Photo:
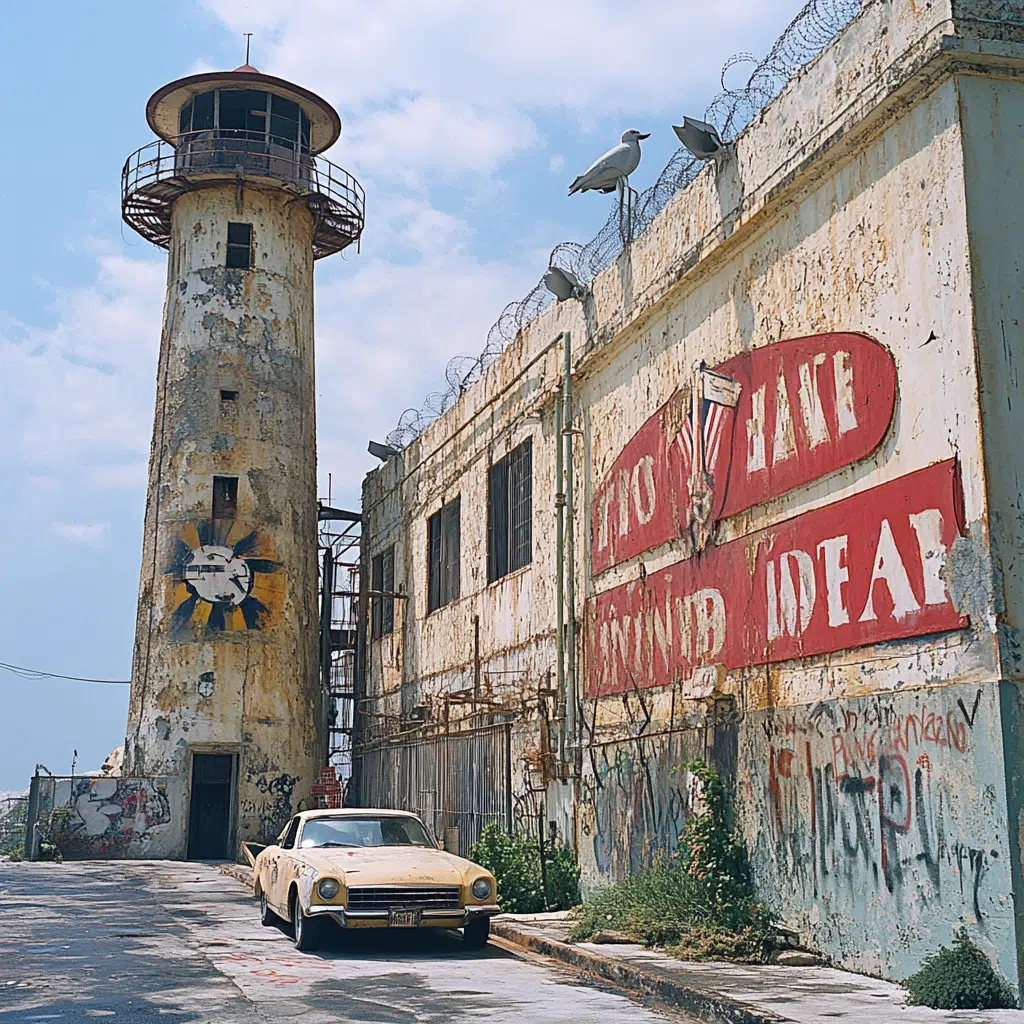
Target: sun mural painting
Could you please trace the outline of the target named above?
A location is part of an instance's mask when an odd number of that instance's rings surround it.
[[[231,631],[262,630],[271,624],[274,610],[279,607],[283,582],[278,571],[281,566],[263,551],[258,530],[246,531],[232,522],[212,520],[185,527],[177,541],[171,565],[164,572],[173,581],[174,593],[171,634],[182,639]]]

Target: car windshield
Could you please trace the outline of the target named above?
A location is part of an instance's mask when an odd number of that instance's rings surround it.
[[[306,821],[302,831],[301,848],[328,847],[335,846],[352,847],[409,846],[430,847],[434,845],[424,827],[417,819],[397,816],[340,816],[317,818]]]

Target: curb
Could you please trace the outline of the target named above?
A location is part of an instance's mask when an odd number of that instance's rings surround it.
[[[495,918],[491,923],[492,934],[529,950],[555,959],[617,985],[716,1024],[793,1024],[792,1019],[757,1009],[716,992],[691,986],[651,966],[627,961],[618,961],[519,927],[516,923]]]

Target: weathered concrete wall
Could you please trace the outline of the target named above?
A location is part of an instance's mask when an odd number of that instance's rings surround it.
[[[177,859],[185,855],[183,822],[187,814],[184,781],[181,777],[136,778],[119,776],[46,779],[45,806],[51,808],[50,835],[66,859]]]
[[[308,793],[320,762],[320,695],[317,669],[315,433],[313,373],[313,292],[312,219],[308,210],[284,193],[232,185],[189,193],[175,201],[144,539],[143,565],[126,752],[127,770],[135,774],[189,776],[192,752],[230,753],[237,756],[235,839],[273,837]],[[252,270],[227,269],[224,260],[228,221],[252,223],[254,253]],[[196,574],[210,550],[242,583],[224,600],[215,600]],[[212,520],[212,483],[215,475],[238,476],[238,506],[235,518]],[[237,399],[223,402],[220,390],[237,391]]]
[[[421,703],[451,714],[451,694],[473,686],[475,620],[479,616],[482,666],[512,670],[487,696],[518,720],[543,756],[554,649],[554,396],[560,383],[559,331],[572,330],[577,416],[578,624],[590,634],[579,664],[583,723],[576,826],[585,885],[610,882],[670,852],[688,811],[687,787],[673,767],[693,756],[706,758],[735,780],[738,824],[747,838],[763,897],[811,942],[850,967],[903,978],[963,923],[1015,984],[1021,929],[1010,894],[1021,878],[1018,819],[1020,579],[1014,568],[1022,534],[1016,378],[1020,349],[1019,226],[1013,198],[1024,47],[990,5],[895,2],[874,2],[744,133],[724,169],[707,168],[593,284],[590,298],[553,307],[532,323],[451,410],[364,485],[366,554],[397,543],[396,583],[411,595],[393,638],[369,644],[367,691],[376,729],[410,728],[408,712]],[[728,480],[758,470],[756,413],[722,427],[741,439],[739,464],[709,468],[709,516],[694,528],[694,477],[672,482],[668,453],[692,419],[689,390],[701,363],[718,368],[749,352],[773,359],[782,341],[837,332],[865,335],[883,345],[896,371],[895,404],[879,443],[847,462],[820,458],[874,399],[870,381],[828,358],[782,369],[768,398],[767,457],[774,473],[788,459],[819,467],[749,508],[726,513]],[[533,436],[534,558],[531,567],[498,584],[486,585],[486,470],[524,436]],[[626,474],[613,502],[625,531],[640,531],[668,501],[677,529],[621,559],[591,561],[592,505],[626,447],[662,408],[663,439]],[[426,516],[462,494],[462,598],[431,616],[425,614]],[[664,607],[647,607],[665,580],[706,572],[733,542],[747,547],[746,570],[706,584],[709,604]],[[812,519],[832,531],[799,555],[775,549]],[[743,632],[747,662],[719,658],[729,628]],[[935,507],[916,508],[921,474],[945,487]],[[593,633],[594,608],[610,608],[609,643]],[[750,614],[715,617],[739,595]],[[766,589],[778,615],[762,630]]]

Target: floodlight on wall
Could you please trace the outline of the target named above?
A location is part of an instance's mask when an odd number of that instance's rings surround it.
[[[673,125],[673,130],[684,147],[695,157],[702,160],[716,160],[727,154],[728,148],[721,138],[716,128],[711,124],[684,116],[683,125]]]
[[[587,289],[583,282],[572,272],[552,265],[543,276],[543,282],[545,286],[556,298],[560,302],[573,298],[583,302],[588,293]]]
[[[394,456],[399,454],[398,450],[386,444],[370,440],[368,444],[368,452],[382,461],[385,462]]]

